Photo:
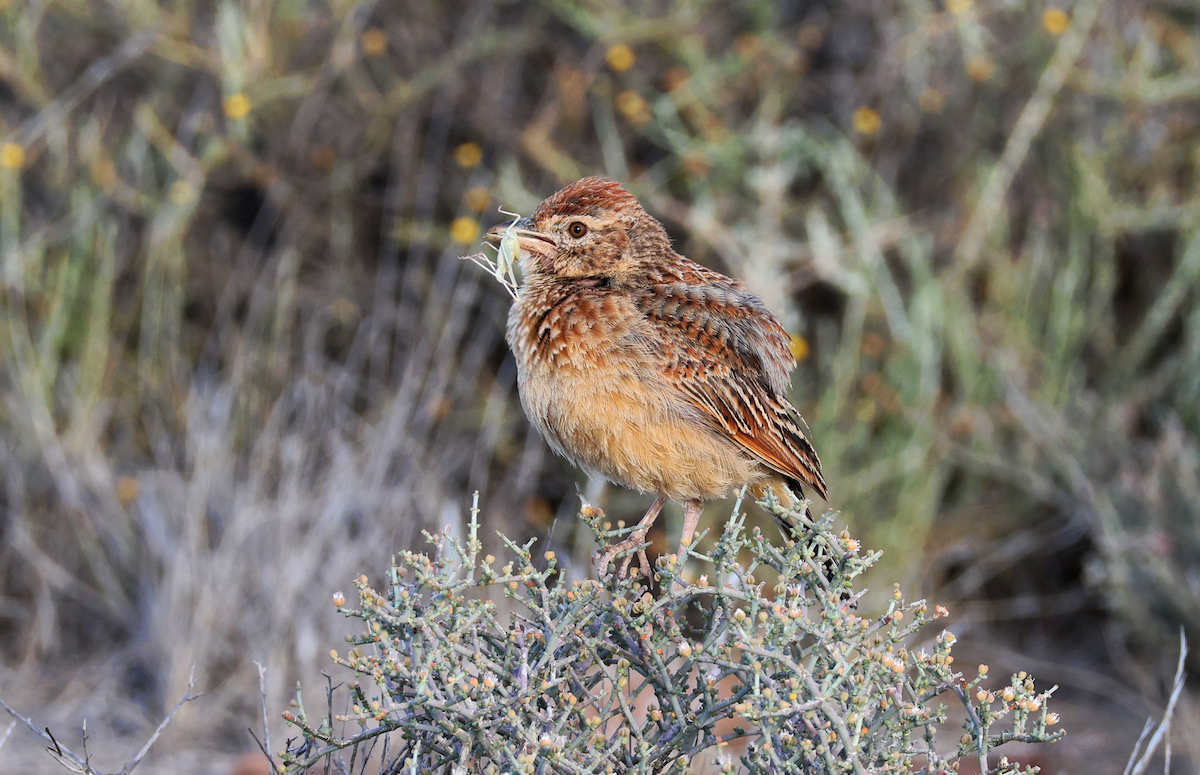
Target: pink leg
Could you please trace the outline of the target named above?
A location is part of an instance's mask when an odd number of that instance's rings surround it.
[[[602,577],[606,576],[608,567],[614,557],[621,553],[639,547],[638,555],[639,566],[648,579],[650,575],[650,567],[643,548],[639,548],[644,541],[649,529],[657,518],[667,500],[666,495],[660,495],[651,506],[626,540],[609,547],[602,554],[598,552],[599,559],[594,558],[598,573]],[[625,559],[619,572],[624,575],[633,556]]]
[[[690,547],[697,529],[699,520],[703,507],[703,502],[698,499],[687,500],[683,505],[684,521],[678,555],[681,563],[686,550]]]

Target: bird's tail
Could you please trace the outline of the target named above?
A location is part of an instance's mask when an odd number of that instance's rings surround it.
[[[802,490],[797,482],[785,480],[781,477],[772,477],[753,485],[750,489],[751,494],[758,500],[765,498],[770,493],[783,509],[771,512],[783,537],[790,540],[799,540],[803,531],[803,526],[799,519],[808,517],[807,504],[801,499]]]

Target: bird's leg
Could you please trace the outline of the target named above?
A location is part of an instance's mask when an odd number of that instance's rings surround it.
[[[660,495],[650,507],[641,520],[626,539],[610,547],[602,553],[598,552],[599,560],[594,559],[599,576],[604,577],[608,567],[614,557],[622,552],[638,547],[644,542],[646,534],[658,516],[667,500],[667,495]],[[643,548],[639,548],[638,554],[640,567],[648,579],[650,575],[650,567]],[[619,572],[623,575],[627,569],[631,558],[626,558]]]
[[[693,540],[703,508],[703,501],[699,499],[692,499],[683,502],[684,522],[681,537],[680,549],[677,556],[682,564],[687,549],[689,549]]]

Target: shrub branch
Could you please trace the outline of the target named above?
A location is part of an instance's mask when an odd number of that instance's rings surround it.
[[[400,741],[376,763],[380,773],[686,773],[700,760],[715,759],[723,773],[949,773],[957,760],[972,757],[988,774],[987,752],[1010,741],[1051,742],[1061,737],[1045,707],[1052,690],[1039,693],[1024,671],[999,690],[985,690],[986,665],[969,680],[953,669],[953,634],[943,630],[931,652],[909,650],[914,634],[948,613],[923,601],[905,601],[898,584],[880,616],[859,616],[857,578],[881,557],[833,526],[833,512],[814,519],[803,504],[787,516],[802,532],[780,548],[746,526],[739,502],[709,554],[698,551],[702,535],[680,555],[662,556],[655,562],[653,588],[639,576],[609,580],[565,579],[553,551],[534,558],[532,540],[522,545],[500,536],[511,558],[506,563],[482,553],[476,500],[464,542],[445,532],[427,536],[431,553],[401,552],[386,573],[386,592],[378,592],[363,575],[357,581],[359,608],[334,595],[339,610],[365,626],[346,655],[330,652],[337,666],[353,673],[350,714],[309,719],[300,693],[285,719],[300,732],[300,741],[279,754],[286,771],[301,773],[351,748],[353,756],[381,736]],[[965,735],[949,753],[936,745],[947,718],[940,696],[955,697],[966,709]],[[585,502],[581,517],[603,544],[628,531]],[[333,734],[333,721],[358,723],[358,733],[343,738]],[[1028,772],[1002,759],[1000,773]],[[778,502],[764,501],[762,507],[784,514]],[[1011,716],[1012,728],[992,732]]]

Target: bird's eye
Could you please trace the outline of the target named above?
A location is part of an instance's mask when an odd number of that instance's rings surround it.
[[[580,238],[587,234],[588,230],[587,225],[579,221],[575,221],[570,223],[567,230],[568,230],[569,235],[575,238]]]

